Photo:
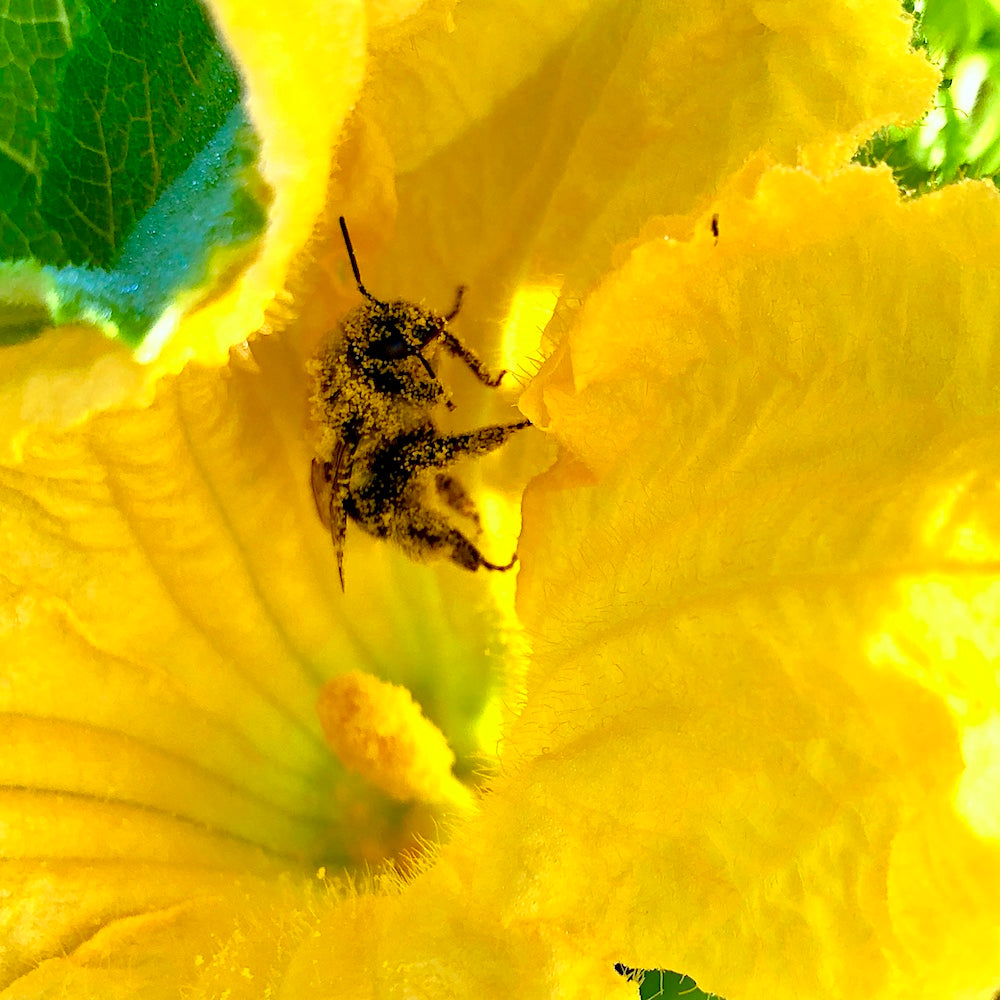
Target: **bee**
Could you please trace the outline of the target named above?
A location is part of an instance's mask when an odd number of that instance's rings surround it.
[[[311,407],[322,434],[312,463],[311,486],[320,520],[331,532],[342,591],[344,587],[343,555],[348,518],[372,536],[392,541],[414,559],[445,556],[465,569],[510,570],[516,561],[516,554],[504,565],[489,561],[473,541],[451,523],[450,516],[464,517],[478,533],[482,528],[475,503],[462,485],[447,469],[462,457],[484,455],[500,447],[516,432],[531,425],[527,419],[457,434],[443,434],[433,416],[438,407],[454,408],[427,354],[438,346],[462,361],[484,386],[498,388],[505,371],[492,376],[479,358],[450,332],[449,325],[460,309],[465,287],[459,287],[453,307],[445,316],[405,300],[381,301],[365,289],[344,217],[339,223],[357,286],[366,301],[348,314],[320,354],[308,366],[316,384]]]

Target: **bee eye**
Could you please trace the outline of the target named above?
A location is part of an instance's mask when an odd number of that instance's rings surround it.
[[[392,326],[384,329],[383,335],[371,343],[367,352],[375,360],[393,361],[401,359],[413,353],[413,348],[408,342],[399,328]]]

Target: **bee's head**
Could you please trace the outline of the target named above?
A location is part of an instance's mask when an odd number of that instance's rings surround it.
[[[374,300],[360,307],[360,330],[364,331],[355,350],[371,359],[390,363],[421,353],[424,347],[444,332],[447,319],[431,311],[404,300],[385,302]]]
[[[351,339],[350,349],[355,363],[364,366],[366,361],[384,362],[390,364],[421,353],[424,347],[436,338],[445,334],[448,322],[458,313],[465,288],[459,287],[455,303],[450,313],[444,316],[404,300],[385,302],[377,299],[364,288],[344,217],[340,217],[339,221],[358,289],[368,301],[353,314],[347,326],[355,331]]]

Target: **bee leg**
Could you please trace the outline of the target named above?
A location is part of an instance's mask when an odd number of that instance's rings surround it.
[[[497,376],[491,376],[483,363],[473,351],[465,346],[446,328],[441,331],[441,340],[447,350],[452,354],[462,360],[482,383],[492,388],[498,387],[506,371],[501,370]],[[457,316],[460,310],[465,290],[464,285],[457,288],[455,303],[451,310],[444,318],[446,324]],[[449,404],[449,409],[454,408]]]
[[[466,433],[451,435],[438,435],[425,431],[406,442],[404,465],[414,471],[423,468],[442,468],[467,455],[483,455],[500,447],[517,431],[530,426],[530,421],[523,420],[511,424],[490,426]],[[480,567],[497,571],[510,570],[516,561],[516,552],[507,564],[495,564],[486,559],[475,544],[432,512],[422,508],[409,510],[402,541],[405,548],[407,536],[415,550],[447,552],[452,561],[466,569],[474,571]],[[471,498],[460,484],[449,475],[438,473],[435,477],[435,485],[445,501],[458,512],[472,517],[478,528],[479,518]]]
[[[407,447],[407,458],[413,468],[446,467],[465,455],[484,455],[502,446],[516,431],[531,426],[531,421],[523,420],[511,424],[493,425],[469,432],[452,435],[423,435]]]
[[[441,335],[441,342],[447,351],[463,361],[481,383],[491,388],[497,388],[506,372],[502,369],[497,375],[492,376],[484,364],[475,353],[464,345],[452,334],[445,329]]]
[[[458,286],[456,293],[456,297],[455,302],[451,310],[444,318],[445,322],[449,322],[457,316],[460,310],[465,291],[465,286]]]
[[[462,484],[454,477],[447,473],[440,472],[435,475],[435,486],[440,497],[450,508],[473,522],[478,532],[482,527],[479,514],[471,497]]]
[[[517,561],[517,555],[515,551],[508,563],[501,565],[488,561],[471,541],[454,529],[449,529],[449,540],[452,550],[450,558],[464,568],[474,571],[480,567],[493,571],[499,571],[503,572],[511,569]]]
[[[434,513],[426,509],[411,510],[397,530],[396,537],[401,546],[417,558],[433,553],[445,555],[462,568],[473,572],[481,567],[497,571],[507,571],[516,563],[516,553],[506,565],[498,565],[487,560],[473,542]]]

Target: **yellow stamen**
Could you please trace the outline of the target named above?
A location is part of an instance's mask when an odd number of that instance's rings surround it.
[[[467,809],[473,806],[472,794],[452,773],[455,756],[441,731],[425,717],[408,690],[359,671],[352,671],[333,678],[321,690],[317,707],[320,723],[329,746],[345,766],[363,777],[391,797],[401,801],[418,801]]]

